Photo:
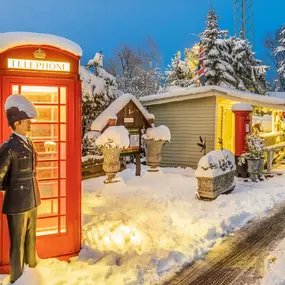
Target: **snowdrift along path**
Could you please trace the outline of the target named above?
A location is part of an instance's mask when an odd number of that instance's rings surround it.
[[[264,272],[264,262],[269,250],[277,244],[281,239],[285,237],[285,204],[283,204],[278,210],[274,209],[271,215],[265,218],[253,222],[246,226],[235,234],[224,241],[209,252],[205,259],[199,261],[191,265],[186,266],[181,272],[178,272],[174,278],[163,284],[168,285],[228,285],[257,284],[258,280]]]

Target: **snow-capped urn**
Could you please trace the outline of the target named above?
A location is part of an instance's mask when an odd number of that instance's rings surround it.
[[[95,144],[100,147],[111,148],[119,148],[121,149],[128,148],[130,143],[129,138],[129,133],[127,129],[123,126],[112,126],[108,128],[96,139]]]
[[[152,140],[157,141],[161,140],[170,142],[171,138],[171,135],[170,131],[168,127],[164,125],[159,125],[161,126],[149,128],[146,130],[146,134],[145,134],[141,137],[145,140]]]
[[[120,154],[122,149],[128,148],[129,144],[129,133],[124,126],[113,126],[106,129],[103,134],[102,134],[96,139],[95,144],[102,150],[104,159],[103,165],[103,169],[108,177],[103,183],[111,183],[118,182],[114,179],[116,174],[120,169]]]
[[[225,149],[221,150],[212,151],[202,157],[199,162],[196,170],[195,175],[198,181],[198,188],[197,195],[199,199],[214,199],[220,195],[220,194],[225,193],[232,191],[235,187],[234,174],[236,169],[235,160],[233,153]]]
[[[145,143],[146,147],[146,158],[147,164],[151,168],[147,170],[155,172],[158,171],[157,167],[158,167],[161,160],[161,155],[162,147],[166,142],[170,142],[171,136],[169,128],[164,125],[147,129],[145,134],[142,137]]]
[[[199,162],[195,174],[196,177],[213,177],[232,171],[236,169],[235,163],[235,159],[233,153],[228,150],[224,149],[225,150],[220,150],[212,151],[202,157]]]

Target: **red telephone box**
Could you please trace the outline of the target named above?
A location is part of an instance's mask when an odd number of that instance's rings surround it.
[[[247,104],[243,104],[239,103],[234,105],[233,104],[232,110],[235,115],[235,148],[236,170],[236,176],[246,177],[247,175],[247,168],[242,166],[238,165],[238,159],[246,150],[246,135],[250,133],[251,132],[250,123],[250,114],[253,110],[251,106]]]
[[[65,259],[79,252],[81,243],[81,84],[78,73],[81,49],[75,44],[65,39],[56,36],[27,33],[18,33],[9,37],[6,36],[13,33],[0,34],[0,38],[5,37],[5,46],[0,47],[0,97],[0,144],[8,138],[10,134],[3,105],[10,94],[20,94],[30,99],[35,105],[39,114],[37,121],[32,124],[30,136],[35,144],[38,154],[37,171],[41,197],[41,204],[38,209],[37,236],[37,251],[40,258],[55,257]],[[7,273],[9,269],[9,237],[7,223],[5,215],[0,214],[0,273]],[[0,208],[2,208],[3,194],[0,192]],[[16,42],[25,42],[25,45],[20,45]]]

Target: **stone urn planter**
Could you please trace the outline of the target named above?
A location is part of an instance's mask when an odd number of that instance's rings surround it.
[[[102,146],[103,157],[104,155],[103,169],[105,172],[107,176],[107,179],[103,182],[106,183],[111,183],[116,182],[114,179],[116,175],[117,171],[118,173],[120,169],[120,156],[121,150],[120,148],[116,148],[108,147],[104,146],[103,148]]]
[[[146,160],[147,164],[150,168],[149,167],[148,171],[153,172],[159,171],[158,169],[162,156],[161,158],[162,146],[164,145],[166,141],[165,140],[155,141],[151,139],[149,140],[145,140],[146,148]]]
[[[229,193],[235,188],[235,179],[234,181],[236,167],[234,155],[228,150],[219,150],[217,151],[212,151],[200,159],[198,166],[195,172],[195,175],[198,183],[197,196],[199,199],[212,200],[217,198],[220,194]]]
[[[248,172],[250,176],[250,179],[254,182],[258,181],[257,180],[258,175],[259,171],[260,159],[258,158],[247,158],[248,168]]]
[[[234,179],[235,175],[235,170],[213,177],[197,177],[198,183],[198,192],[199,198],[204,199],[211,199],[209,200],[215,199],[221,194],[226,193],[230,193],[235,187],[235,183]]]
[[[107,179],[104,180],[104,184],[109,183],[119,182],[121,179],[115,179],[116,173],[120,171],[120,154],[122,149],[128,148],[130,142],[129,139],[129,134],[127,130],[124,126],[111,126],[104,131],[96,140],[95,143],[101,150],[103,154],[103,169],[107,176]]]
[[[148,171],[153,172],[157,172],[159,171],[158,167],[162,158],[162,147],[165,143],[170,141],[171,137],[170,131],[168,127],[163,125],[159,125],[161,126],[149,128],[145,131],[147,132],[142,137],[146,146],[146,160],[147,164],[150,168],[149,167]]]

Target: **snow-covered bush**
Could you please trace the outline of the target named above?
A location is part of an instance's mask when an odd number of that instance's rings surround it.
[[[168,141],[168,143],[171,139],[171,136],[170,131],[168,127],[164,125],[161,125],[161,126],[150,128],[149,127],[146,131],[146,134],[142,135],[143,139],[148,140],[153,139],[151,140],[157,141],[161,140]]]
[[[257,135],[251,134],[253,135],[248,135],[246,136],[246,140],[247,150],[248,148],[247,154],[249,158],[259,158],[263,156],[264,154],[264,147],[265,147],[264,143],[264,139]]]
[[[81,66],[79,70],[80,76],[81,81],[82,79],[82,138],[90,128],[91,123],[117,98],[120,94],[116,80],[116,78],[104,70],[103,68],[99,67],[102,63],[100,57],[104,56],[100,53],[96,53],[94,59],[90,60],[88,64],[85,67]]]
[[[84,136],[82,142],[82,157],[87,157],[87,155],[89,159],[93,159],[100,158],[102,157],[102,153],[99,148],[95,143],[96,139],[100,136],[101,133],[96,131],[88,131]],[[85,159],[84,159],[82,160],[87,160]]]
[[[248,134],[246,137],[246,142],[247,152],[241,155],[239,158],[238,164],[241,166],[241,165],[246,163],[246,159],[258,159],[264,156],[264,149],[265,145],[264,143],[264,139],[259,136],[255,134]]]
[[[198,164],[198,166],[195,172],[195,176],[198,177],[215,177],[222,174],[232,171],[236,169],[235,163],[235,159],[233,153],[228,150],[223,149],[225,150],[220,150],[212,151],[207,154],[201,158]]]
[[[175,54],[175,58],[171,60],[171,64],[168,67],[165,72],[167,85],[166,88],[169,86],[174,86],[187,87],[193,85],[195,81],[193,80],[194,74],[186,60],[186,55],[189,49],[185,49],[185,60],[182,60],[181,56],[181,52],[179,51]]]
[[[97,138],[95,142],[98,147],[115,148],[119,148],[121,149],[128,148],[130,143],[128,130],[123,126],[112,126],[108,128]]]

